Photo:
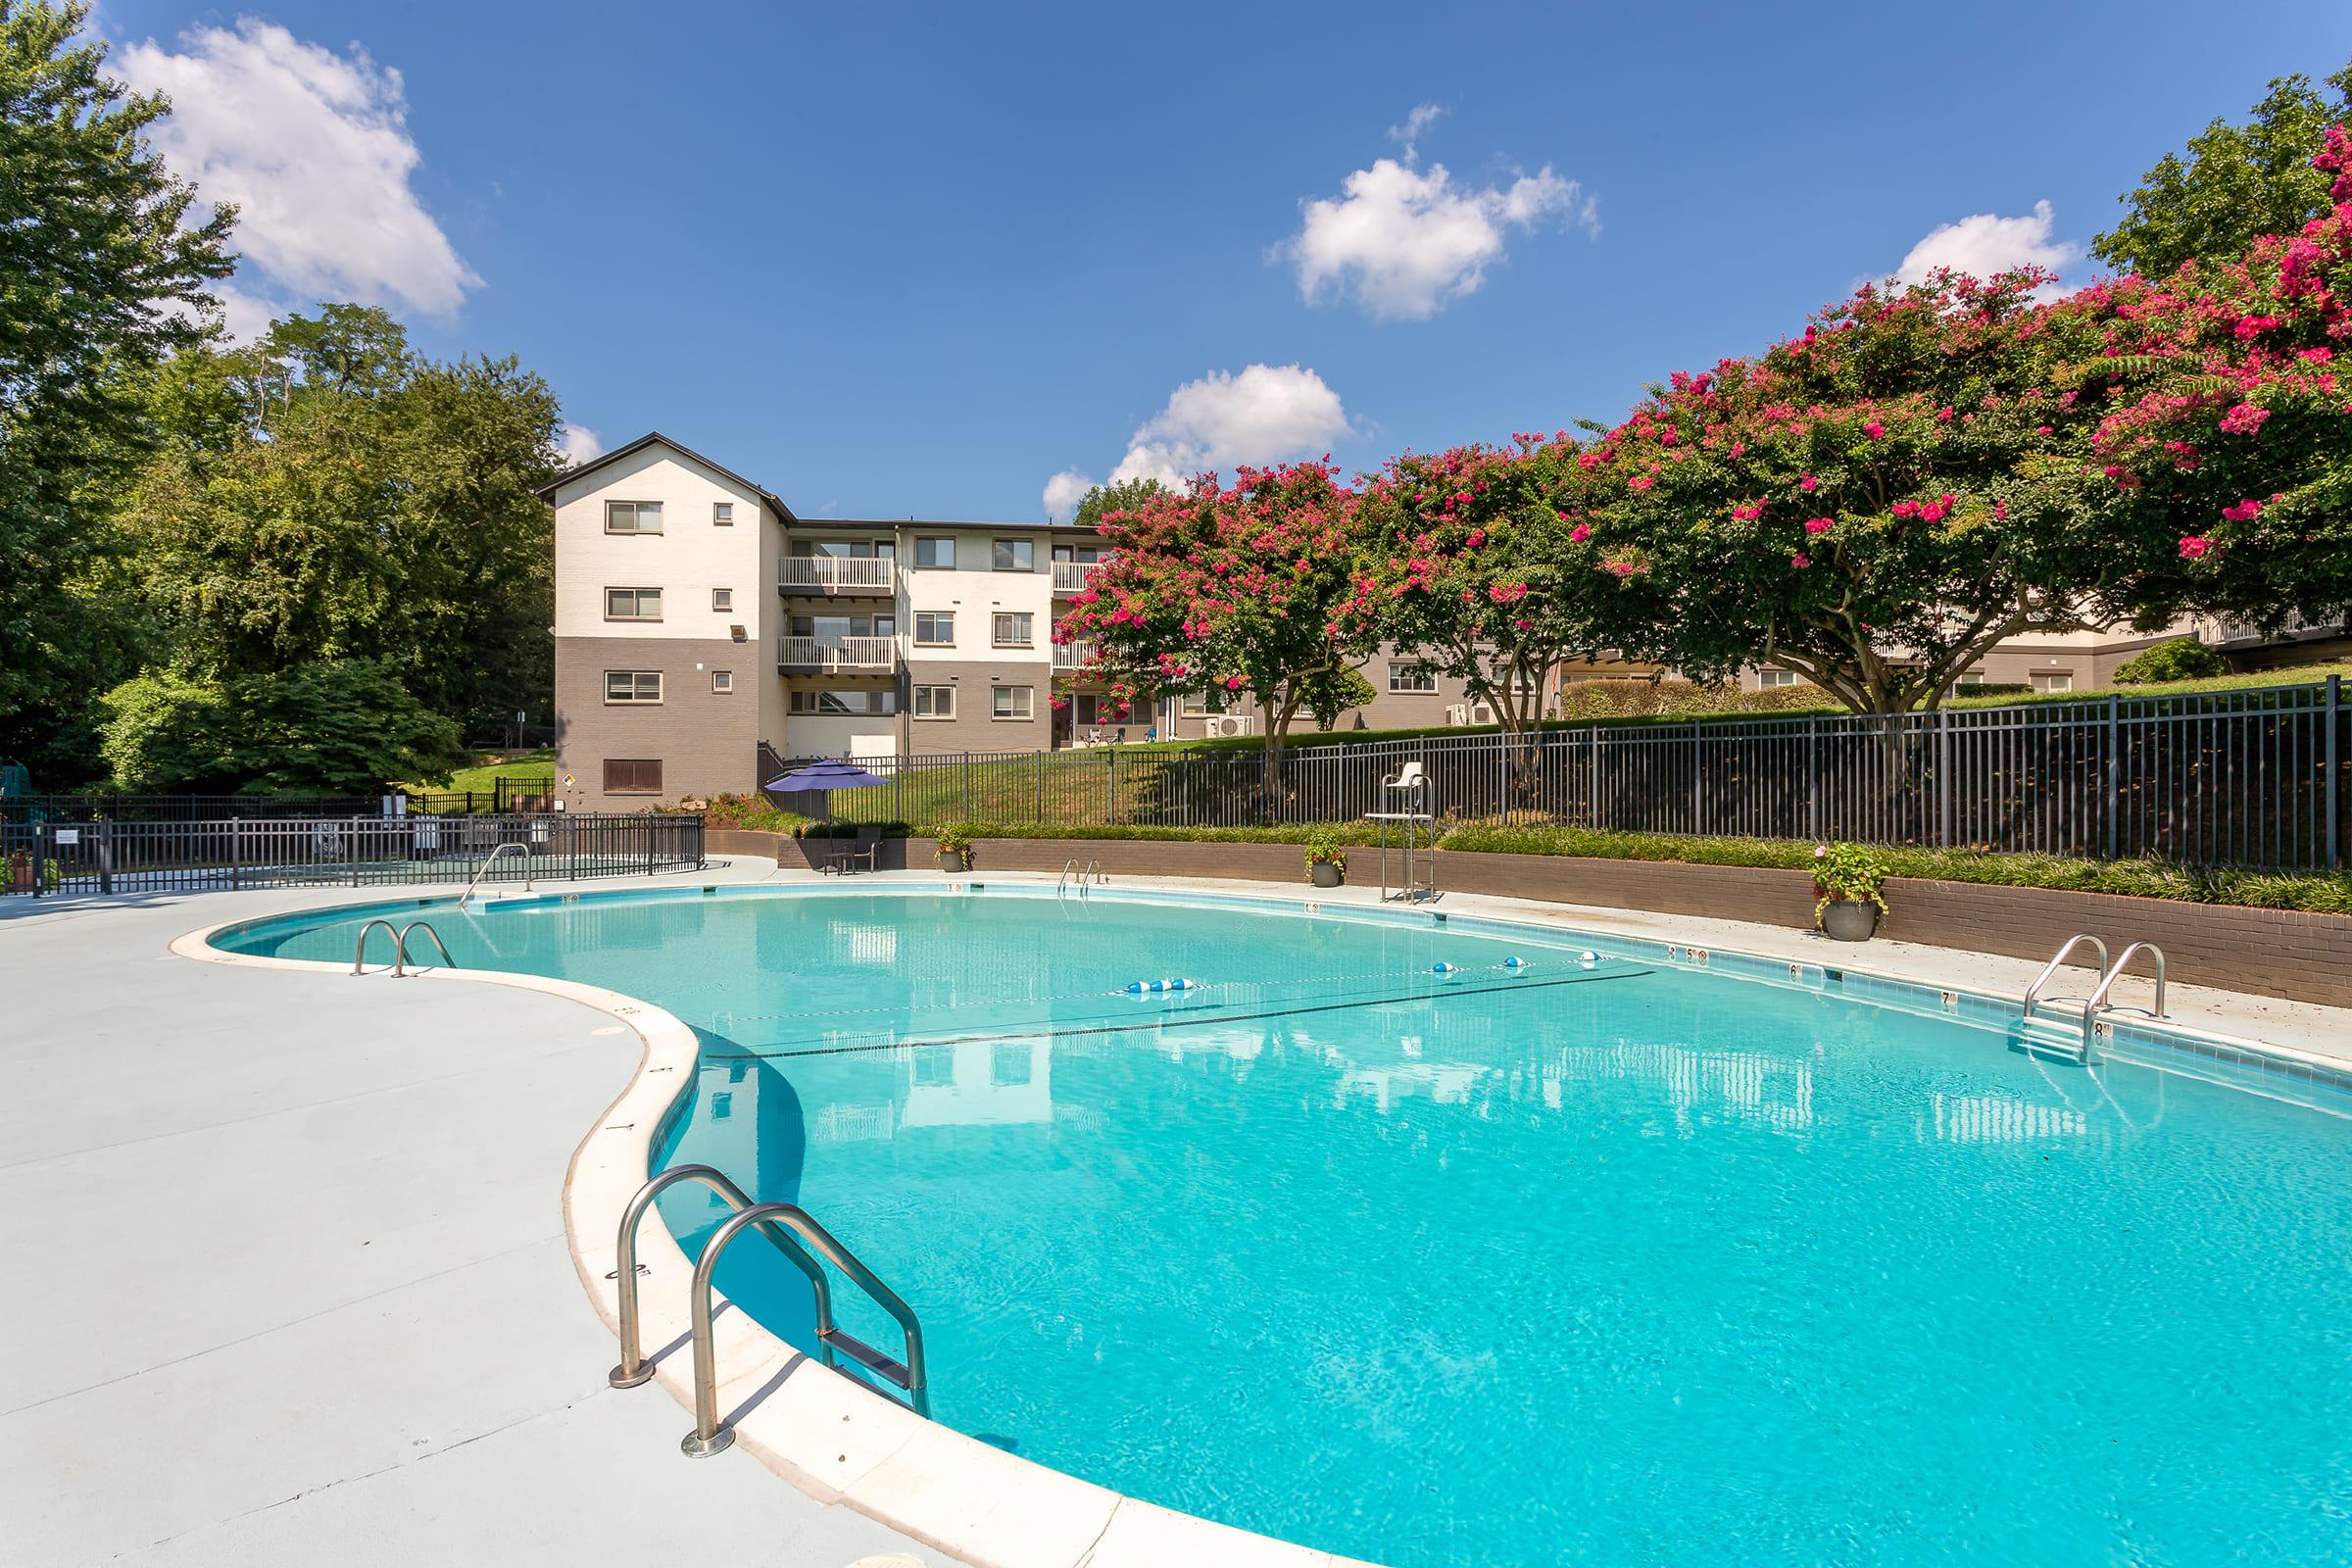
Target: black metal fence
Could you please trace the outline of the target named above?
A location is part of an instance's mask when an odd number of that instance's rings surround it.
[[[851,821],[1229,826],[1345,821],[1392,806],[1380,787],[1410,761],[1423,765],[1442,818],[1667,834],[1858,841],[2099,858],[2145,857],[2210,866],[2329,870],[2352,862],[2352,828],[2343,808],[2352,757],[2352,717],[2336,676],[2326,683],[1873,716],[1765,717],[1548,726],[1519,742],[1496,731],[1289,748],[1270,790],[1258,751],[1101,748],[859,761],[889,784],[831,794],[832,814]]]
[[[691,868],[705,863],[705,820],[700,814],[374,815],[0,823],[0,893],[32,895],[252,889],[307,885],[366,886],[404,883],[466,883],[482,870],[484,883],[559,880]]]
[[[165,795],[83,793],[75,794],[14,794],[0,797],[0,821],[19,823],[56,822],[69,824],[107,821],[177,821],[338,817],[387,814],[385,797],[320,797]],[[543,808],[553,784],[529,775],[512,778],[501,775],[490,790],[423,792],[397,797],[400,811],[428,814],[499,814]]]

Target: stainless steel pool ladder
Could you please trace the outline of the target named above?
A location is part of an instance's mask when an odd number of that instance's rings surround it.
[[[1056,882],[1056,898],[1063,897],[1066,886],[1074,873],[1082,897],[1087,897],[1090,885],[1108,885],[1108,874],[1101,870],[1099,859],[1088,859],[1082,869],[1074,857],[1067,859]]]
[[[2084,1063],[2091,1061],[2094,1050],[2094,1027],[2097,1015],[2108,1008],[2107,996],[2117,980],[2121,978],[2133,956],[2143,951],[2152,956],[2154,962],[2154,1005],[2150,1016],[2161,1020],[2165,1017],[2166,984],[2166,957],[2161,948],[2151,942],[2135,941],[2128,946],[2103,976],[2085,1005],[2082,1017],[2082,1049]]]
[[[457,968],[444,942],[429,922],[420,919],[413,921],[404,927],[396,927],[390,920],[379,917],[368,920],[360,930],[355,948],[354,975],[364,974],[364,954],[367,937],[374,928],[381,927],[394,937],[395,951],[392,973],[395,978],[402,977],[407,973],[406,944],[412,934],[421,929],[431,939],[447,968]]]
[[[635,1239],[644,1213],[663,1190],[682,1181],[698,1182],[735,1210],[712,1235],[695,1265],[689,1299],[697,1426],[681,1443],[682,1452],[699,1458],[725,1450],[734,1439],[716,1413],[711,1279],[721,1254],[744,1231],[758,1229],[808,1279],[812,1290],[819,1358],[827,1367],[837,1367],[842,1354],[905,1392],[915,1413],[928,1417],[927,1380],[921,1327],[911,1308],[805,1210],[788,1203],[754,1203],[730,1179],[711,1165],[692,1164],[670,1167],[650,1179],[628,1203],[618,1229],[614,1278],[618,1292],[621,1360],[608,1376],[612,1388],[633,1388],[653,1377],[653,1365],[641,1355]],[[906,1338],[905,1361],[896,1360],[845,1332],[834,1322],[829,1279],[810,1248],[845,1274],[898,1321]]]
[[[518,852],[525,863],[524,892],[530,892],[532,885],[529,867],[530,848],[522,842],[510,840],[495,846],[470,877],[461,898],[461,903],[473,896],[476,886],[504,855],[510,851]]]
[[[2042,969],[2025,993],[2023,1004],[2024,1019],[2030,1021],[2040,993],[2079,944],[2089,943],[2098,956],[2099,981],[2102,990],[2109,973],[2108,951],[2102,939],[2087,933],[2078,933],[2070,938]]]

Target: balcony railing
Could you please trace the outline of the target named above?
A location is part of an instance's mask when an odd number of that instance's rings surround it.
[[[1094,654],[1095,644],[1091,641],[1079,641],[1053,645],[1053,668],[1059,673],[1079,670],[1085,666]]]
[[[783,635],[778,640],[778,669],[797,672],[866,671],[886,671],[896,668],[897,639],[891,636],[807,636]]]
[[[2214,623],[2214,639],[2224,646],[2242,648],[2274,642],[2284,643],[2342,634],[2352,625],[2352,618],[2342,617],[2310,621],[2300,614],[2291,612],[2278,630],[2267,633],[2252,621],[2221,620]]]
[[[1052,563],[1053,592],[1058,596],[1074,595],[1085,587],[1086,575],[1096,563],[1088,563],[1055,561]]]
[[[839,592],[887,593],[895,592],[896,561],[886,557],[859,557],[787,556],[780,561],[779,591],[784,593],[828,594]]]

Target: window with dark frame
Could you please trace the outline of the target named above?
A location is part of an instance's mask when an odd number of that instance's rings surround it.
[[[914,617],[914,638],[916,646],[953,646],[955,639],[955,612],[917,612]]]
[[[1409,663],[1392,663],[1389,667],[1389,689],[1392,693],[1430,694],[1437,690],[1435,670],[1428,665]]]
[[[607,759],[604,763],[604,793],[611,795],[660,795],[662,791],[662,760],[638,760]]]
[[[913,686],[910,697],[912,715],[918,718],[953,719],[956,712],[956,687],[947,685]]]
[[[915,541],[914,566],[918,569],[953,569],[956,564],[956,540],[951,536],[920,536]]]
[[[654,705],[662,702],[662,675],[661,671],[633,670],[607,670],[605,674],[605,700],[608,705]]]
[[[992,569],[999,571],[1034,571],[1034,543],[1026,539],[997,539],[992,542]]]
[[[612,534],[659,534],[662,532],[662,505],[659,502],[609,501],[606,505],[606,532]]]
[[[607,588],[606,619],[610,621],[629,620],[638,621],[660,621],[662,617],[662,592],[660,588],[642,587]]]

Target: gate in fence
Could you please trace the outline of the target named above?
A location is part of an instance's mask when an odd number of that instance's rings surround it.
[[[2322,684],[1896,714],[1549,725],[1521,738],[1490,732],[1289,747],[1270,786],[1257,751],[1097,748],[860,761],[890,783],[830,795],[837,820],[1212,827],[1349,821],[1378,807],[1380,781],[1417,760],[1434,783],[1440,815],[1450,819],[1664,834],[1852,841],[2097,858],[2149,857],[2194,865],[2314,870],[2352,863],[2343,801],[2352,760],[2352,719],[2337,676]]]

